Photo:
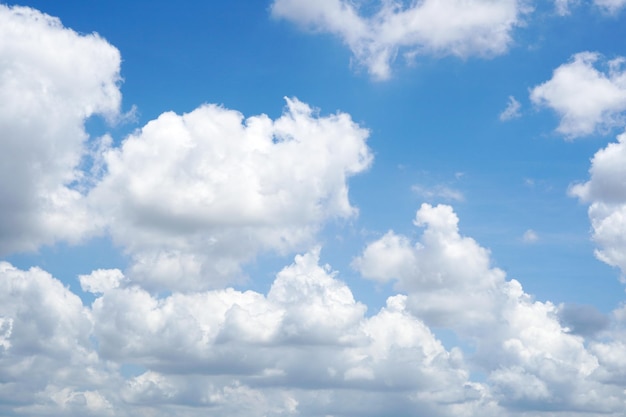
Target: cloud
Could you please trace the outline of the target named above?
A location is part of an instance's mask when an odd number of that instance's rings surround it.
[[[595,253],[599,259],[613,266],[620,268],[622,275],[626,277],[626,185],[623,180],[626,175],[626,132],[617,137],[617,142],[611,143],[596,153],[591,161],[590,178],[586,183],[575,184],[570,187],[570,194],[577,197],[583,202],[590,203],[588,211],[593,231],[593,239],[599,246]]]
[[[29,8],[0,5],[0,76],[0,201],[0,253],[33,250],[42,244],[50,244],[59,239],[76,241],[99,228],[90,218],[81,193],[74,186],[83,180],[84,174],[79,169],[88,137],[84,129],[85,120],[94,115],[101,115],[112,121],[118,116],[121,102],[120,83],[120,52],[96,34],[80,35],[62,26],[59,20]]]
[[[461,202],[465,200],[465,198],[462,192],[444,185],[438,185],[430,188],[417,185],[413,185],[411,188],[412,191],[418,195],[428,200],[438,199],[442,199],[448,201],[454,201]]]
[[[426,325],[406,310],[406,296],[390,296],[385,307],[370,317],[365,316],[365,306],[355,300],[348,286],[336,278],[337,273],[328,266],[319,264],[319,249],[295,257],[294,263],[279,272],[267,295],[249,291],[242,292],[229,289],[186,294],[176,293],[160,299],[137,287],[111,288],[93,303],[94,331],[102,357],[110,362],[138,364],[150,370],[127,380],[121,396],[130,404],[143,405],[212,407],[217,414],[227,412],[245,415],[246,409],[275,409],[267,415],[289,415],[297,410],[301,415],[343,414],[348,415],[379,415],[389,408],[405,412],[408,407],[424,407],[432,410],[431,415],[454,415],[454,409],[479,407],[487,391],[481,384],[470,382],[460,350],[447,351]],[[363,391],[373,397],[372,401],[360,401]]]
[[[79,298],[46,272],[38,268],[22,271],[5,262],[0,262],[0,367],[2,376],[0,384],[0,414],[10,416],[17,414],[10,410],[19,410],[26,415],[65,415],[78,416],[87,414],[97,416],[111,415],[108,400],[95,388],[110,377],[94,351],[90,337],[93,323],[88,309],[84,307]]]
[[[525,1],[515,0],[492,1],[481,0],[441,2],[434,0],[415,2],[405,6],[398,2],[376,1],[376,12],[368,13],[357,3],[344,0],[332,0],[321,2],[311,2],[304,0],[275,0],[272,5],[272,15],[286,19],[307,28],[336,35],[350,48],[358,63],[366,67],[373,77],[380,80],[390,78],[391,65],[401,50],[408,57],[419,54],[452,55],[462,57],[475,56],[492,56],[506,53],[512,41],[511,33],[515,27],[521,25],[523,15],[531,11]]]
[[[430,326],[449,328],[473,344],[476,350],[470,361],[488,375],[489,386],[500,405],[509,409],[521,409],[538,413],[548,408],[586,410],[592,413],[619,409],[618,401],[607,404],[599,397],[584,396],[591,388],[611,393],[613,388],[604,386],[590,376],[598,369],[598,359],[587,350],[581,337],[570,333],[558,320],[559,309],[551,303],[534,301],[515,280],[506,281],[504,271],[491,267],[489,252],[472,239],[459,234],[457,217],[450,206],[423,204],[416,214],[416,225],[426,227],[418,243],[413,243],[407,238],[390,232],[366,247],[362,255],[354,261],[354,266],[367,278],[383,282],[394,280],[398,290],[407,292],[406,308]]]
[[[558,316],[561,323],[568,328],[570,333],[577,334],[587,337],[590,337],[604,330],[609,326],[610,322],[609,318],[600,312],[594,307],[590,305],[581,305],[568,303],[559,306]]]
[[[576,3],[576,1],[568,0],[554,0],[555,6],[555,10],[558,15],[563,16],[570,14],[570,7],[572,3]]]
[[[620,57],[604,62],[598,53],[590,52],[582,52],[573,56],[569,62],[558,67],[549,81],[535,87],[531,90],[530,97],[533,103],[539,106],[552,108],[559,116],[560,121],[557,131],[569,138],[574,138],[605,131],[623,124],[626,107],[626,72],[624,68],[625,59]],[[603,72],[595,68],[598,61],[607,69]]]
[[[534,243],[538,241],[539,237],[535,231],[531,229],[527,229],[529,230],[525,231],[522,237],[522,241],[525,243]]]
[[[521,105],[513,96],[509,96],[507,107],[500,113],[499,118],[502,121],[507,121],[512,119],[521,117],[521,113],[520,111]]]
[[[325,221],[355,216],[358,210],[349,203],[347,179],[367,169],[373,158],[365,142],[369,132],[356,124],[344,113],[322,116],[306,104],[294,99],[287,99],[287,106],[282,116],[275,120],[263,115],[244,118],[239,112],[214,105],[204,105],[187,114],[165,113],[125,139],[121,146],[108,149],[103,156],[106,173],[89,194],[89,202],[117,243],[123,246],[132,258],[130,278],[147,287],[174,289],[199,289],[218,286],[238,275],[240,263],[251,259],[260,251],[292,251],[310,243]]]
[[[626,0],[594,0],[594,4],[609,13],[613,14],[617,14],[620,10],[626,6]]]

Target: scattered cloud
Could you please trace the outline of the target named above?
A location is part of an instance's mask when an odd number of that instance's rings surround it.
[[[437,185],[433,187],[426,187],[418,185],[413,185],[411,188],[412,191],[421,197],[429,201],[440,199],[446,201],[452,201],[461,202],[465,200],[465,198],[462,192],[444,185]]]
[[[513,96],[509,96],[507,106],[500,114],[498,118],[502,121],[507,121],[512,119],[521,117],[520,108],[521,110],[521,105]]]
[[[607,12],[611,14],[617,14],[622,8],[626,7],[626,0],[594,0],[594,4]]]
[[[626,71],[624,67],[626,60],[620,57],[608,61],[602,60],[600,54],[592,52],[582,52],[573,56],[569,62],[558,67],[549,81],[535,87],[531,90],[530,97],[535,105],[552,108],[561,119],[556,131],[571,139],[599,132],[605,132],[612,128],[623,125],[626,108]],[[605,71],[600,71],[595,67],[598,63],[605,67]]]
[[[535,243],[539,240],[539,236],[538,235],[534,230],[530,229],[529,229],[524,232],[524,233],[522,237],[522,241],[525,243],[532,244],[530,243]]]
[[[287,19],[306,28],[336,35],[350,48],[358,63],[366,67],[371,76],[380,80],[390,78],[391,65],[401,51],[408,57],[423,54],[448,55],[466,57],[475,55],[487,57],[506,53],[512,41],[512,30],[523,23],[523,16],[531,10],[526,1],[518,0],[504,0],[500,1],[480,0],[441,2],[434,0],[415,2],[405,5],[401,2],[377,1],[367,7],[377,10],[373,13],[364,13],[358,3],[345,0],[332,0],[321,2],[311,2],[304,0],[275,0],[272,5],[272,14],[276,17]]]
[[[164,113],[117,143],[110,137],[90,138],[83,125],[95,114],[115,122],[121,115],[120,52],[96,34],[82,35],[63,27],[59,21],[28,7],[0,6],[0,82],[0,253],[16,253],[60,241],[76,242],[96,234],[108,234],[130,257],[129,269],[96,269],[76,278],[92,302],[88,305],[67,285],[41,268],[22,269],[0,260],[0,415],[125,417],[138,416],[346,416],[415,415],[416,410],[430,417],[476,416],[551,417],[563,410],[585,417],[623,415],[626,398],[626,305],[606,315],[591,306],[536,300],[494,264],[490,251],[462,232],[452,206],[423,204],[413,218],[419,231],[411,237],[391,231],[369,243],[351,264],[365,279],[394,285],[383,307],[371,312],[337,271],[321,261],[317,235],[326,223],[359,215],[349,198],[348,179],[370,168],[374,156],[367,145],[369,133],[344,112],[326,115],[295,98],[287,98],[284,112],[273,120],[264,114],[248,117],[222,106],[207,103],[186,114]],[[504,54],[527,9],[524,2],[477,0],[445,2],[426,0],[405,7],[396,2],[376,2],[373,13],[366,13],[364,3],[330,0],[322,2],[275,0],[273,14],[340,36],[375,78],[388,78],[394,57],[402,51],[463,56]],[[607,61],[605,73],[595,68],[599,55],[583,52],[556,70],[552,79],[531,91],[534,103],[552,108],[562,117],[559,131],[572,138],[617,126],[626,110],[623,58]],[[626,271],[626,132],[593,156],[589,181],[571,186],[570,193],[588,205],[599,259]],[[266,292],[229,287],[242,273],[242,264],[265,252],[298,254],[276,274]],[[412,190],[427,199],[463,201],[463,193],[448,186],[416,187]],[[519,115],[519,103],[512,96],[501,120]],[[438,331],[454,333],[459,342],[442,342]],[[529,228],[522,237],[528,244],[538,240],[537,234]],[[616,11],[624,2],[595,2]],[[582,99],[570,90],[582,86]]]

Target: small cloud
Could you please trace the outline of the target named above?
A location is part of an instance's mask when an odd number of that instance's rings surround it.
[[[418,185],[413,185],[411,188],[412,191],[426,199],[430,200],[439,198],[444,200],[461,202],[465,200],[463,193],[457,190],[448,187],[443,185],[439,185],[432,187],[425,187]]]
[[[500,121],[507,121],[515,118],[519,118],[521,115],[520,109],[521,105],[513,96],[509,96],[507,106],[503,112],[499,116]]]
[[[531,229],[529,229],[523,234],[522,239],[522,241],[529,244],[537,242],[539,239],[539,237],[535,231]]]

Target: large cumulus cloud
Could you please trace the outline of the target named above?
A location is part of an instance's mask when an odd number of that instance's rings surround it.
[[[311,243],[314,235],[327,220],[353,217],[357,212],[348,199],[347,178],[368,168],[373,158],[365,141],[369,132],[353,122],[348,114],[340,113],[323,116],[306,104],[295,99],[287,99],[287,106],[283,115],[274,121],[262,114],[245,119],[241,113],[215,105],[204,105],[187,114],[164,113],[125,140],[120,147],[107,150],[102,157],[107,173],[89,194],[90,203],[118,244],[123,245],[132,258],[131,277],[152,288],[200,289],[219,285],[237,276],[241,262],[251,259],[258,251],[272,250],[284,253]]]
[[[59,20],[29,8],[0,5],[0,85],[0,227],[0,253],[36,249],[39,245],[52,243],[58,239],[77,241],[87,233],[95,231],[98,226],[91,221],[78,186],[86,174],[77,169],[85,153],[85,142],[88,137],[84,129],[86,119],[94,115],[102,115],[113,121],[119,114],[121,95],[119,90],[120,74],[120,52],[96,34],[80,35],[62,26]]]

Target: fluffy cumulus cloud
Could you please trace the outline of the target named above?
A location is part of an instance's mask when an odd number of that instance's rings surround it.
[[[589,181],[571,187],[570,192],[582,201],[590,204],[588,212],[593,231],[593,238],[599,247],[596,251],[596,256],[603,261],[620,269],[623,276],[626,276],[626,184],[623,180],[626,176],[626,132],[617,137],[617,142],[611,143],[596,153],[593,158],[591,164]]]
[[[244,118],[241,113],[215,105],[204,105],[187,114],[164,113],[125,140],[120,147],[108,149],[103,156],[107,173],[89,194],[89,200],[116,241],[125,247],[132,258],[131,277],[152,288],[204,288],[218,285],[238,274],[240,264],[262,250],[289,251],[311,242],[315,233],[326,220],[352,217],[357,211],[348,200],[348,177],[363,171],[371,164],[372,156],[365,142],[369,132],[360,127],[344,112],[321,117],[316,110],[296,99],[288,99],[284,115],[275,120],[263,115]]]
[[[531,410],[539,416],[544,409],[575,409],[595,413],[617,413],[623,410],[623,397],[618,388],[605,384],[595,377],[602,371],[597,357],[586,348],[583,338],[578,335],[585,332],[583,325],[569,309],[561,310],[551,303],[534,301],[515,280],[506,280],[504,272],[491,266],[489,252],[471,238],[460,235],[458,228],[458,218],[449,206],[431,206],[425,203],[417,213],[415,223],[425,229],[420,241],[414,244],[406,237],[390,232],[367,246],[362,255],[355,260],[354,265],[365,277],[382,282],[396,281],[396,288],[407,293],[406,308],[430,326],[449,328],[473,345],[475,351],[469,359],[472,364],[486,373],[493,397],[504,408]],[[572,327],[566,327],[560,322],[559,316]]]
[[[474,56],[492,56],[505,53],[512,41],[511,34],[514,28],[522,23],[522,18],[530,9],[524,0],[457,0],[445,2],[434,0],[403,2],[381,0],[373,2],[337,0],[314,2],[303,0],[275,0],[272,5],[272,12],[274,16],[292,21],[306,28],[335,34],[349,47],[359,63],[365,66],[374,78],[385,79],[390,76],[390,66],[400,52],[409,58],[417,54],[451,55],[463,57]]]
[[[119,87],[120,54],[117,49],[95,34],[81,35],[63,27],[58,19],[51,17],[29,8],[0,5],[0,83],[0,214],[0,253],[22,250],[32,250],[42,243],[51,243],[58,239],[77,240],[97,226],[91,221],[78,186],[85,176],[77,168],[85,155],[85,143],[88,138],[84,128],[84,121],[92,115],[103,115],[112,120],[118,116],[121,98]]]
[[[6,263],[1,264],[0,346],[2,415],[147,415],[265,415],[269,416],[380,415],[394,409],[400,416],[412,410],[426,410],[429,416],[473,415],[476,410],[486,412],[496,408],[485,385],[471,381],[460,349],[446,350],[425,323],[407,311],[405,295],[390,296],[384,308],[367,318],[365,306],[354,299],[351,291],[329,266],[320,265],[318,249],[296,257],[294,262],[279,272],[268,294],[230,289],[157,297],[136,286],[92,285],[99,295],[90,307],[84,307],[80,299],[47,273],[38,269],[22,271]],[[112,271],[97,271],[80,281],[109,283],[120,274]],[[138,370],[124,376],[123,364]]]
[[[24,272],[5,262],[0,263],[0,414],[9,416],[18,414],[33,415],[83,415],[106,416],[112,415],[111,403],[99,389],[104,386],[103,382],[113,377],[102,363],[94,350],[90,338],[93,323],[89,309],[85,308],[79,298],[46,272],[36,268]]]
[[[579,306],[558,306],[533,300],[515,280],[506,280],[502,272],[490,266],[489,253],[470,238],[459,235],[456,215],[448,206],[421,206],[416,223],[426,228],[419,242],[411,245],[408,238],[390,234],[368,246],[355,263],[366,277],[381,280],[396,279],[403,293],[389,297],[385,306],[369,315],[331,266],[320,264],[318,248],[298,256],[278,273],[267,294],[229,288],[159,297],[130,282],[117,270],[99,270],[81,277],[81,284],[97,296],[90,307],[84,306],[79,298],[41,269],[22,271],[5,262],[0,265],[0,346],[2,415],[184,416],[219,415],[314,416],[343,415],[347,416],[416,415],[443,417],[485,415],[551,416],[550,410],[576,410],[580,416],[622,415],[626,399],[618,382],[626,377],[626,366],[621,358],[626,339],[624,312],[617,309],[609,325],[608,318]],[[453,329],[471,348],[445,347],[432,329]],[[599,341],[582,339],[610,328]],[[471,370],[485,374],[480,383],[471,379]],[[453,299],[446,303],[439,297],[448,290]],[[467,292],[467,302],[453,294]]]
[[[626,71],[624,67],[626,61],[622,56],[606,61],[597,53],[591,52],[582,52],[573,56],[570,61],[558,67],[549,81],[535,87],[531,91],[530,98],[536,105],[550,108],[556,112],[560,118],[560,122],[557,131],[569,138],[574,138],[608,130],[624,123],[624,113],[626,109]]]

